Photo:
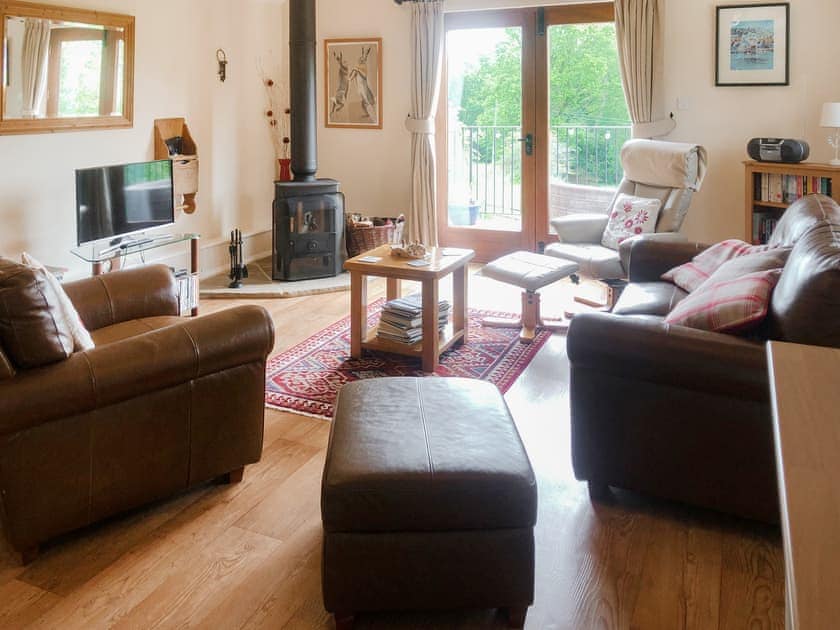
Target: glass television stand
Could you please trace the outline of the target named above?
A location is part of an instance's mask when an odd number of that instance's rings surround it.
[[[190,243],[190,267],[189,272],[197,285],[199,269],[199,245],[200,235],[192,233],[154,235],[138,234],[126,237],[118,240],[94,242],[72,249],[70,253],[91,264],[93,276],[100,275],[108,271],[116,271],[122,268],[126,257],[131,255],[140,254],[159,248],[180,243]],[[198,314],[197,300],[191,310],[194,317]]]

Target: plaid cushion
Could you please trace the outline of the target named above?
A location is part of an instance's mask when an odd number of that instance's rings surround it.
[[[765,245],[754,246],[737,239],[730,239],[713,245],[693,258],[691,262],[681,265],[670,270],[660,277],[664,280],[669,281],[690,293],[695,290],[704,282],[722,265],[729,260],[745,255],[766,251],[769,247]]]
[[[767,315],[771,294],[780,277],[782,269],[773,269],[753,272],[735,279],[716,280],[714,275],[680,302],[665,318],[666,323],[679,325],[716,332],[740,332],[756,326],[762,322]]]

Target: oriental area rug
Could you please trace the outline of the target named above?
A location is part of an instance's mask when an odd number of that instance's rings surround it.
[[[363,379],[398,376],[461,377],[485,380],[495,384],[504,394],[550,337],[551,331],[540,330],[531,345],[519,343],[519,328],[491,328],[480,325],[485,316],[518,318],[514,314],[469,309],[469,341],[441,355],[440,366],[434,374],[424,375],[417,358],[368,351],[362,359],[350,358],[350,316],[335,323],[301,343],[270,359],[267,368],[265,401],[267,406],[285,411],[331,420],[338,391],[346,383]],[[369,327],[377,324],[383,299],[369,306]]]

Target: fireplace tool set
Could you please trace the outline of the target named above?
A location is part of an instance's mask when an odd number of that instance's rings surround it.
[[[231,262],[229,276],[231,281],[228,287],[232,289],[241,288],[243,279],[248,278],[248,268],[244,261],[243,242],[241,230],[236,229],[231,232],[231,236],[229,249]]]

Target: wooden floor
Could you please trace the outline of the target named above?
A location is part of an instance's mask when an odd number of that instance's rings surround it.
[[[243,483],[233,486],[210,486],[67,537],[49,546],[34,564],[22,569],[4,542],[0,542],[0,628],[170,628],[192,626],[206,628],[332,628],[320,596],[320,547],[319,484],[329,429],[328,422],[268,410],[263,461],[247,469]],[[568,373],[564,337],[555,335],[506,396],[537,472],[540,503],[537,529],[536,600],[528,615],[528,629],[764,629],[784,627],[784,581],[780,536],[776,530],[621,493],[612,505],[591,505],[584,485],[574,480],[571,469],[569,439]],[[258,302],[270,310],[277,324],[277,351],[298,342],[349,312],[347,292],[301,298]],[[357,627],[384,629],[505,627],[494,611],[467,611],[449,614],[363,615]],[[516,309],[517,293],[485,279],[474,278],[470,303],[485,307],[503,300]],[[570,289],[560,286],[546,301],[549,307],[562,303]],[[203,303],[204,314],[235,305],[230,300]],[[373,297],[385,288],[374,283]]]

